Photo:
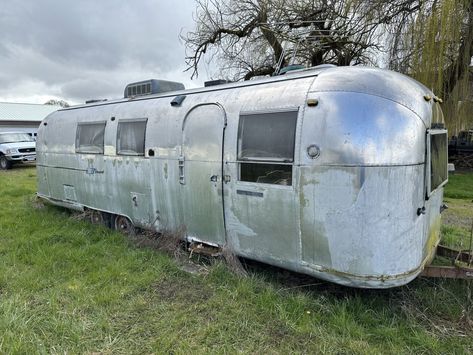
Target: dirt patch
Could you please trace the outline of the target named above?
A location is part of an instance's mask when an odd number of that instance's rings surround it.
[[[199,275],[205,275],[209,273],[209,267],[204,264],[200,264],[192,261],[192,260],[182,258],[181,260],[180,258],[178,265],[179,269],[190,274]]]
[[[454,201],[450,200],[446,202],[449,206],[449,209],[448,209],[442,213],[442,220],[443,224],[464,228],[470,230],[472,226],[473,218],[473,203],[468,201],[458,200]]]
[[[41,209],[45,208],[45,205],[42,199],[41,199],[35,195],[27,197],[29,198],[26,200],[31,204],[32,208],[37,209]]]
[[[277,320],[266,324],[263,331],[267,334],[267,345],[272,346],[280,347],[285,345],[283,344],[293,344],[288,352],[300,353],[302,354],[307,353],[307,346],[308,342],[316,341],[316,335],[311,332],[309,333],[300,333],[295,330],[281,321]]]
[[[185,229],[181,227],[174,231],[168,230],[164,230],[160,232],[141,230],[134,234],[129,236],[130,240],[135,246],[149,248],[162,251],[178,260],[187,255],[184,239],[185,233]]]
[[[180,278],[170,279],[165,279],[153,286],[154,289],[159,298],[165,301],[184,303],[196,303],[205,302],[214,295],[213,290],[207,286],[201,283],[181,277]]]

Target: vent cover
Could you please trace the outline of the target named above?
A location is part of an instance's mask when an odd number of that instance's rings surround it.
[[[216,79],[218,80],[213,80],[204,82],[204,87],[208,87],[213,86],[220,85],[232,82],[227,80],[221,79]]]
[[[174,91],[184,90],[185,88],[182,83],[162,80],[151,79],[149,80],[131,83],[127,85],[124,91],[124,98],[128,98],[147,95],[167,92]]]

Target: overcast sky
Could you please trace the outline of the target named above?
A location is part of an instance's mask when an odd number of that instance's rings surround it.
[[[3,0],[0,9],[0,101],[42,103],[52,98],[63,99],[71,103],[80,103],[91,98],[120,98],[127,83],[153,78],[158,78],[183,82],[186,87],[202,86],[203,81],[207,79],[206,69],[202,68],[198,80],[190,81],[190,72],[185,72],[185,55],[184,46],[179,39],[179,33],[194,29],[192,15],[195,10],[194,0],[142,0],[138,1],[120,0]]]

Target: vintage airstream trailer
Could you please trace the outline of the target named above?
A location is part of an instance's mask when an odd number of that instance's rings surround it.
[[[443,187],[447,180],[447,137],[438,98],[429,90],[411,78],[386,70],[358,67],[316,67],[279,76],[252,81],[140,96],[64,109],[51,114],[41,123],[37,144],[38,196],[55,204],[74,209],[90,209],[111,217],[119,228],[126,228],[130,224],[152,230],[172,229],[185,226],[187,240],[217,247],[229,247],[238,255],[342,284],[356,287],[385,288],[405,284],[415,278],[432,259],[439,240]]]

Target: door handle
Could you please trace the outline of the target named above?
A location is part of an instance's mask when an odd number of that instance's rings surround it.
[[[213,182],[217,182],[218,180],[218,176],[217,175],[213,175],[210,177],[210,181]]]

